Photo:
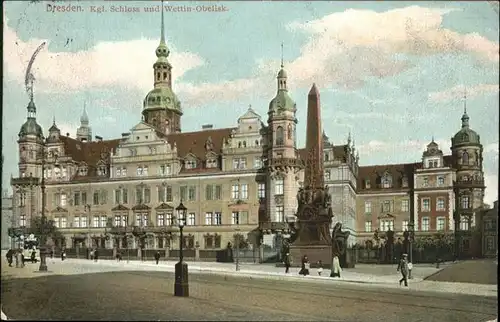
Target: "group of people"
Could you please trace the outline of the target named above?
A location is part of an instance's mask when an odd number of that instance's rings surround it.
[[[298,274],[305,276],[310,275],[311,266],[307,255],[303,255],[301,262],[301,268]],[[332,268],[331,272],[330,277],[339,277],[342,270],[339,260],[338,256],[333,256],[332,263]],[[285,273],[289,273],[292,263],[292,259],[289,253],[286,253],[284,259],[285,269]],[[318,276],[322,276],[323,268],[323,264],[320,259],[316,264]]]
[[[397,271],[402,273],[402,277],[399,281],[400,286],[404,281],[404,286],[407,287],[408,285],[408,280],[412,267],[412,263],[408,261],[408,254],[403,254],[398,266]],[[342,270],[338,256],[333,256],[332,263],[331,268],[332,266],[330,277],[339,277]],[[310,275],[310,263],[307,255],[303,255],[301,262],[301,268],[298,274],[305,276]],[[285,268],[285,273],[289,273],[292,263],[292,259],[289,253],[286,253],[284,260]],[[323,265],[321,260],[317,262],[317,272],[318,276],[321,276],[323,271]]]

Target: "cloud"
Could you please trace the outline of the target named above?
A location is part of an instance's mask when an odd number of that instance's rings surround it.
[[[429,93],[428,97],[429,101],[440,102],[453,100],[458,99],[463,99],[465,94],[467,95],[467,98],[473,98],[482,95],[494,94],[499,92],[499,84],[480,84],[472,86],[459,85],[442,91]]]
[[[487,145],[483,146],[483,153],[494,153],[498,154],[499,152],[499,142],[495,142],[497,143],[485,144]]]
[[[485,174],[484,176],[486,189],[485,191],[484,202],[492,206],[494,201],[498,200],[498,175],[492,174]]]
[[[3,60],[7,78],[17,81],[24,87],[24,77],[28,63],[34,51],[45,40],[48,46],[38,54],[32,70],[37,82],[35,89],[38,91],[60,93],[85,90],[91,88],[114,87],[118,86],[130,89],[138,89],[145,93],[152,88],[152,69],[144,65],[155,61],[154,53],[159,40],[142,39],[112,42],[100,42],[87,50],[76,52],[55,52],[46,49],[50,47],[50,40],[42,39],[31,39],[26,42],[20,39],[16,33],[8,24],[9,20],[4,13],[3,54]],[[171,48],[170,61],[174,67],[173,81],[183,76],[185,72],[202,65],[204,61],[197,55],[189,52],[178,52]]]
[[[443,16],[453,10],[436,9],[411,6],[382,12],[349,9],[343,12],[335,13],[305,23],[297,22],[289,24],[289,29],[293,31],[304,31],[310,35],[309,41],[301,50],[301,56],[286,66],[300,86],[313,81],[322,84],[333,83],[349,89],[361,86],[367,77],[389,77],[410,68],[411,64],[402,57],[406,55],[422,56],[443,53],[469,53],[475,55],[482,62],[499,62],[498,43],[489,40],[475,33],[462,35],[442,27]]]
[[[359,146],[357,148],[361,156],[362,155],[371,155],[374,153],[386,153],[389,155],[393,153],[396,154],[400,154],[402,150],[409,155],[414,154],[423,153],[426,149],[431,140],[431,139],[425,141],[423,140],[408,140],[397,142],[387,142],[375,140],[370,141]],[[439,146],[445,155],[450,153],[449,146],[450,148],[450,141],[445,139],[438,139],[434,140]],[[412,162],[411,160],[407,162]]]

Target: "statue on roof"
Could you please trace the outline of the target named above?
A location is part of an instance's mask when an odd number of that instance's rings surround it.
[[[212,151],[213,149],[213,142],[211,136],[209,136],[206,141],[205,144],[205,149],[208,153],[208,151]]]

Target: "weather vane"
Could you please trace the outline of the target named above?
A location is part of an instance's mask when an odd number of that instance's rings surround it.
[[[36,57],[41,50],[46,44],[46,42],[43,42],[35,51],[32,56],[29,62],[26,72],[25,79],[25,84],[26,90],[31,102],[33,99],[33,83],[35,79],[33,74],[31,71],[34,61]]]

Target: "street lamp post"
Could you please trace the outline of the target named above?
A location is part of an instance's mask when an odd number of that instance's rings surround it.
[[[41,212],[41,217],[40,246],[40,261],[39,272],[47,272],[48,270],[46,260],[46,242],[47,242],[45,233],[46,217],[45,210],[46,200],[46,196],[45,189],[46,191],[45,180],[45,160],[46,156],[45,149],[45,138],[42,137],[41,164],[41,181],[40,185],[42,197]]]
[[[183,204],[181,199],[180,205],[176,208],[177,214],[177,220],[180,232],[180,236],[179,261],[175,266],[175,275],[174,296],[185,297],[189,297],[188,271],[188,267],[187,263],[183,262],[183,230],[185,223],[187,208]]]
[[[414,225],[413,221],[411,221],[408,226],[410,235],[409,236],[409,262],[411,263],[411,267],[413,268],[413,253],[412,246],[414,239]],[[412,279],[412,268],[411,270],[410,268],[408,278],[411,279]]]
[[[91,222],[92,224],[91,215],[91,206],[90,204],[86,204],[84,207],[84,208],[87,213],[87,227],[88,231],[87,242],[87,253],[89,257],[90,255],[90,249],[92,248],[91,235]],[[90,258],[91,257],[87,258],[90,259]]]

